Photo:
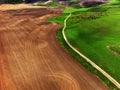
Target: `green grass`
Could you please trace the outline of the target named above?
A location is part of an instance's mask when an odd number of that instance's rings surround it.
[[[65,33],[66,33],[67,37],[71,44],[75,47],[85,55],[98,65],[107,72],[119,82],[120,82],[120,70],[117,69],[120,68],[120,65],[117,64],[120,63],[120,57],[114,55],[107,47],[107,46],[112,45],[120,44],[120,28],[119,30],[120,22],[120,14],[116,13],[112,14],[113,13],[110,13],[105,16],[97,17],[97,19],[95,15],[95,18],[91,19],[85,19],[83,18],[78,20],[78,18],[74,17],[74,14],[72,19],[72,17],[71,17],[68,22],[68,26]],[[72,24],[75,23],[77,24]]]
[[[54,7],[58,7],[62,6],[58,3],[56,2],[52,2],[48,4],[49,6]]]
[[[120,11],[119,2],[116,0],[117,1],[113,3],[118,3],[117,5],[113,4],[112,5],[113,1],[105,5],[101,5],[96,7],[86,8],[76,9],[72,8],[66,8],[68,9],[64,11],[62,16],[56,17],[51,19],[51,20],[61,24],[63,25],[63,22],[68,13],[72,13],[72,15],[68,21],[67,22],[67,27],[65,31],[67,37],[71,44],[75,47],[86,56],[89,58],[99,66],[105,71],[108,73],[115,79],[120,83],[120,69],[119,71],[120,65],[119,66],[120,62]],[[115,90],[117,89],[114,85],[109,82],[102,74],[95,70],[95,69],[79,56],[75,54],[75,52],[70,49],[66,44],[63,39],[61,32],[61,30],[59,30],[57,34],[59,42],[65,47],[70,54],[91,72],[94,73],[104,81],[112,90],[115,88]]]
[[[71,7],[66,7],[66,10],[63,11],[63,13],[68,13],[81,12],[86,12],[86,10],[90,9],[88,8],[82,8],[78,9]]]
[[[62,45],[64,49],[74,58],[88,70],[92,73],[96,75],[98,79],[99,78],[100,79],[102,83],[108,86],[110,86],[108,87],[112,90],[119,90],[116,86],[109,81],[103,74],[98,71],[87,62],[77,54],[68,46],[64,40],[61,32],[62,32],[62,29],[61,29],[57,31],[57,35],[58,37],[57,38],[59,42],[61,45],[61,47]]]
[[[107,5],[120,5],[120,0],[110,0],[110,3],[109,1]]]

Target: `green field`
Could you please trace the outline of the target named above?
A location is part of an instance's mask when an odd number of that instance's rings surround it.
[[[106,4],[108,5],[119,5],[120,4],[120,0],[109,0],[111,1]]]
[[[75,47],[81,52],[92,60],[98,65],[101,67],[117,80],[120,82],[120,70],[117,69],[120,68],[119,62],[120,64],[120,53],[119,51],[120,47],[120,8],[116,8],[119,10],[118,12],[110,12],[104,15],[104,12],[103,15],[99,16],[100,13],[98,12],[89,12],[85,13],[78,15],[80,14],[73,14],[71,18],[68,21],[70,25],[69,24],[66,30],[66,33],[67,37],[71,44]],[[95,19],[91,19],[91,18],[94,14],[95,14]],[[109,48],[111,47],[114,48],[114,49]],[[91,14],[92,16],[89,16]],[[90,20],[89,18],[87,17],[90,17]],[[116,47],[118,49],[115,49]],[[98,13],[98,18],[97,16]],[[109,9],[108,11],[110,11]],[[112,9],[113,11],[113,8]],[[76,24],[73,24],[74,23]]]
[[[61,16],[51,19],[53,21],[63,24],[63,22],[64,18],[69,14],[66,14],[72,12],[72,15],[67,22],[67,27],[65,31],[65,33],[68,39],[72,45],[86,56],[94,62],[99,66],[105,71],[108,73],[115,79],[120,83],[120,5],[119,7],[120,1],[118,0],[112,0],[112,1],[106,4],[95,7],[87,8],[73,9],[65,10],[62,16]],[[68,50],[68,47],[63,44],[65,44],[63,39],[62,41],[61,34],[60,31],[58,31],[58,38],[61,39],[61,40],[59,40],[66,49],[73,55],[74,52],[72,50]],[[81,62],[80,60],[82,60],[80,57],[76,56],[73,57],[75,58]],[[88,64],[88,66],[85,65],[88,69],[91,68]],[[95,73],[101,78],[102,78],[102,76]],[[111,88],[110,84],[109,85]]]

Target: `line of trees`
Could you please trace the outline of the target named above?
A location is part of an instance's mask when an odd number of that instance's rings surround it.
[[[23,2],[23,0],[0,0],[0,3],[19,3]]]

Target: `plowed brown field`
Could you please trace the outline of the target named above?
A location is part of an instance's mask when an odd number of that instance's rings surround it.
[[[42,9],[27,9],[19,10],[1,11],[0,14],[0,90],[108,90],[108,88],[102,84],[99,80],[76,61],[59,45],[56,39],[56,31],[61,27],[58,24],[45,22],[47,18],[59,15],[59,9],[53,10],[52,8],[51,10],[44,8],[40,8]]]

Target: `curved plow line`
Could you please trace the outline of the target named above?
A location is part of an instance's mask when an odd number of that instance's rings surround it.
[[[74,51],[80,56],[84,59],[95,68],[99,71],[106,77],[115,85],[120,89],[120,83],[119,83],[112,77],[106,72],[93,62],[87,57],[80,52],[74,47],[71,45],[67,38],[65,34],[65,30],[67,25],[66,24],[67,20],[71,17],[72,14],[70,13],[66,18],[64,21],[64,26],[62,30],[62,34],[65,41],[72,50]]]

